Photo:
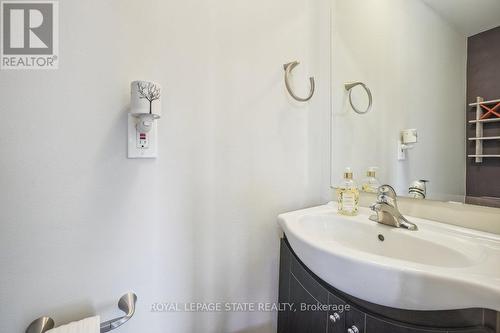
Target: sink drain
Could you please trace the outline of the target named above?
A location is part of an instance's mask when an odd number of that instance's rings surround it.
[[[378,237],[379,240],[383,242],[385,239],[385,237],[381,234],[379,234]]]

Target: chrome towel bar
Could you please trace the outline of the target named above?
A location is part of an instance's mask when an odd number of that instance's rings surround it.
[[[124,312],[125,316],[120,317],[104,322],[100,324],[100,332],[103,333],[108,332],[117,328],[122,325],[126,322],[134,315],[135,311],[135,306],[137,299],[136,293],[129,292],[121,297],[118,302],[118,308]],[[53,328],[54,328],[55,324],[53,319],[49,317],[42,317],[37,319],[30,324],[26,330],[26,333],[44,333]]]
[[[310,83],[310,92],[308,96],[304,98],[299,97],[294,93],[292,87],[291,89],[290,79],[291,73],[295,67],[299,65],[300,64],[298,61],[294,61],[286,64],[283,66],[285,71],[285,85],[287,90],[292,97],[293,98],[298,101],[303,102],[309,101],[313,96],[315,91],[315,81],[314,77],[309,77]]]

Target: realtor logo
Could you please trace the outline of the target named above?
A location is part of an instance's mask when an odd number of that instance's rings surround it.
[[[0,65],[1,69],[58,69],[58,1],[1,1],[1,44]]]

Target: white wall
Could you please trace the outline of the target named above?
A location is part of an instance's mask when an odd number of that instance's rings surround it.
[[[40,315],[51,315],[59,324],[97,313],[109,318],[120,313],[115,308],[116,297],[131,289],[139,295],[137,316],[123,327],[119,332],[274,332],[276,313],[163,314],[150,312],[151,303],[204,301],[271,302],[277,299],[279,232],[275,219],[278,213],[326,202],[328,185],[329,2],[321,0],[236,1],[232,0],[136,1],[60,0],[60,69],[56,71],[0,71],[0,139],[2,156],[0,163],[0,332],[23,332],[29,322]],[[152,79],[164,86],[163,116],[159,123],[159,158],[155,160],[126,160],[126,116],[129,99],[129,82],[135,79]],[[311,72],[317,76],[319,92],[312,104],[294,104],[284,91],[282,63],[296,59],[303,61],[296,78],[301,92],[307,92],[307,75]]]
[[[358,179],[362,179],[370,165],[379,167],[379,180],[395,185],[399,193],[406,194],[410,182],[419,179],[429,179],[429,194],[435,199],[458,200],[464,197],[465,189],[465,126],[464,122],[466,54],[466,38],[440,17],[420,0],[334,0],[333,15],[333,145],[333,178],[336,183],[342,177],[343,167],[352,166]],[[372,90],[374,103],[371,113],[361,116],[354,113],[348,105],[343,85],[346,81],[365,81]],[[397,142],[400,130],[414,127],[418,130],[419,140],[414,149],[408,152],[406,161],[397,161]],[[358,97],[358,103],[363,103],[364,96],[356,92],[353,97]]]

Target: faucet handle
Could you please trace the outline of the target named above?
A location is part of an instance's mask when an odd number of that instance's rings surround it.
[[[386,195],[387,194],[379,194],[377,197],[377,203],[384,203],[391,206],[396,207],[397,207],[397,204],[396,199]]]
[[[385,195],[395,199],[397,198],[397,195],[395,189],[391,186],[387,184],[383,184],[385,185],[381,185],[378,189],[378,194],[381,195]]]
[[[379,203],[375,203],[371,205],[370,204],[370,209],[375,212],[377,212],[381,211],[381,204]]]
[[[379,203],[385,203],[397,208],[397,196],[396,192],[392,186],[386,184],[384,185],[383,185],[378,188],[378,192],[377,199]]]

